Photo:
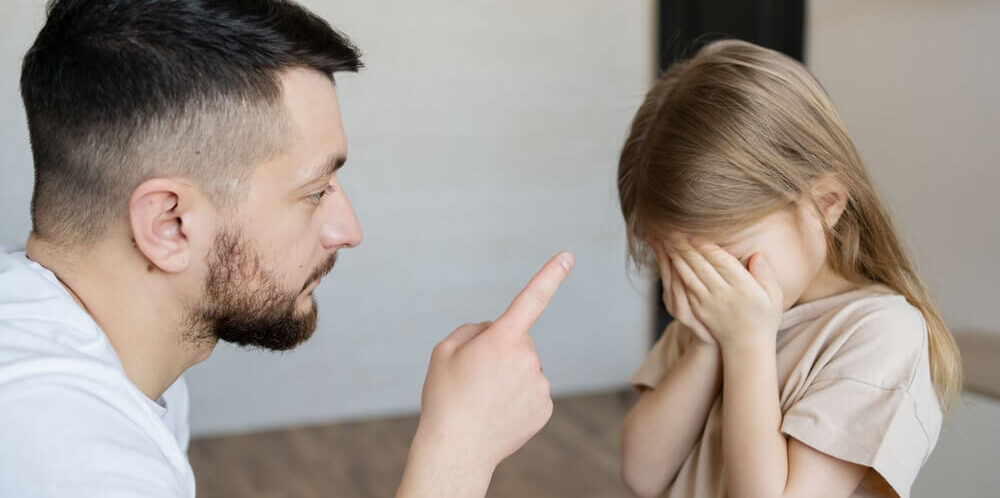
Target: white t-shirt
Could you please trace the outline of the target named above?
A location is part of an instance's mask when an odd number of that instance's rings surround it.
[[[0,496],[27,498],[57,497],[106,498],[194,498],[195,480],[186,453],[188,438],[188,393],[183,377],[173,384],[157,402],[149,399],[127,378],[120,361],[105,334],[48,269],[28,259],[23,252],[6,254],[0,249]]]

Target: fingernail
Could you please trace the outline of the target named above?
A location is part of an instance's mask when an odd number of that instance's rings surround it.
[[[568,271],[570,271],[574,264],[574,258],[572,254],[567,252],[567,253],[562,254],[559,260],[560,264]]]

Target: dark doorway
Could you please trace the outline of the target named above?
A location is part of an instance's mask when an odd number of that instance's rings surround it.
[[[805,0],[763,0],[749,1],[717,0],[659,0],[659,70],[664,72],[673,62],[690,56],[706,43],[723,38],[738,38],[780,51],[803,62]],[[671,319],[660,298],[663,292],[662,282],[658,282],[654,305],[657,311],[652,334],[654,341],[658,339]]]

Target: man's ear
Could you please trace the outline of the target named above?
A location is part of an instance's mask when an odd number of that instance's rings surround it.
[[[141,183],[133,192],[129,201],[129,219],[135,246],[150,263],[150,268],[156,267],[167,273],[176,273],[187,269],[192,259],[192,236],[201,231],[194,225],[199,221],[203,222],[204,217],[198,215],[197,209],[203,209],[203,203],[198,202],[199,192],[184,182],[168,178],[154,178]]]
[[[833,175],[827,175],[820,178],[814,182],[811,193],[813,199],[816,204],[827,227],[834,227],[840,218],[846,208],[849,198],[847,191],[841,182]]]

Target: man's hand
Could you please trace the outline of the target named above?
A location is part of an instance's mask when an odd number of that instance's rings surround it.
[[[522,446],[546,424],[552,412],[549,384],[542,371],[530,329],[546,307],[573,265],[572,254],[561,253],[548,262],[517,296],[503,315],[494,322],[462,325],[434,348],[422,394],[422,413],[398,496],[470,497],[484,495],[493,471],[500,462]]]

